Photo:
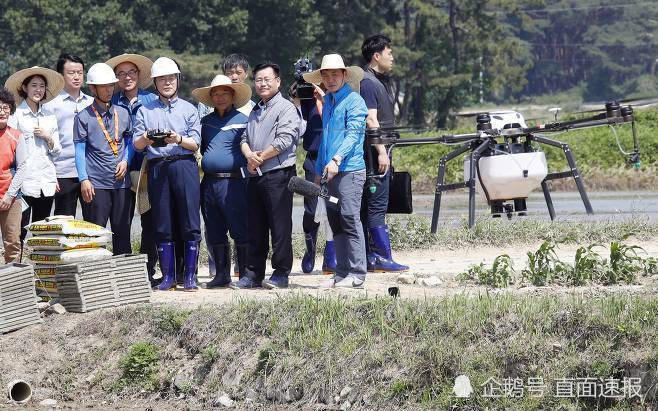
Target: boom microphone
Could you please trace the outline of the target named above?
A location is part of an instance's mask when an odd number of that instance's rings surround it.
[[[288,188],[291,192],[299,194],[304,196],[308,198],[315,198],[319,197],[327,199],[330,203],[337,204],[338,200],[336,197],[330,196],[326,187],[318,185],[296,176],[293,176],[289,181]]]

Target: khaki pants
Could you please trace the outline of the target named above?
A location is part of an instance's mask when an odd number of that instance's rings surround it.
[[[9,209],[5,211],[0,211],[0,229],[4,246],[4,255],[5,263],[10,263],[18,260],[21,247],[20,239],[21,221],[22,212],[21,211],[21,203],[20,199],[15,199],[15,200]]]

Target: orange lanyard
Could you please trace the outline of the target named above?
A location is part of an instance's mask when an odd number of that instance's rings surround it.
[[[118,115],[115,107],[114,111],[114,121],[115,135],[114,140],[111,138],[102,120],[100,115],[95,107],[92,105],[91,107],[102,130],[107,141],[115,156],[118,156],[119,131]]]

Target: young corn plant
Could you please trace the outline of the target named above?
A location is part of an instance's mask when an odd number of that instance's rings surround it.
[[[465,272],[460,275],[461,279],[474,281],[477,285],[485,285],[497,288],[504,288],[514,283],[516,274],[513,268],[513,261],[509,255],[504,254],[496,257],[493,262],[491,270],[486,268],[483,263],[471,267]]]
[[[610,253],[609,257],[610,273],[613,277],[607,280],[614,280],[615,283],[621,280],[629,284],[636,282],[636,273],[644,271],[645,264],[645,260],[638,255],[638,251],[644,251],[641,247],[626,245],[621,242],[613,241],[610,246]]]
[[[555,251],[556,245],[549,241],[544,241],[536,252],[527,252],[528,260],[528,267],[521,272],[522,279],[528,281],[535,286],[542,286],[547,284],[553,282],[555,272],[554,267],[556,262],[560,262]],[[560,264],[560,270],[562,271],[567,268]]]
[[[573,269],[570,276],[567,277],[567,285],[578,286],[584,285],[590,282],[602,272],[605,270],[605,259],[598,253],[593,248],[600,246],[596,244],[593,244],[586,247],[582,246],[577,249],[576,252]]]

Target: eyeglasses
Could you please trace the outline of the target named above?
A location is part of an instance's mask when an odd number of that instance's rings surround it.
[[[259,78],[254,80],[254,83],[257,84],[271,84],[274,80],[279,78],[280,77],[276,77],[271,79],[269,78]]]
[[[11,113],[11,107],[7,105],[3,106],[0,106],[0,112]]]
[[[122,71],[117,73],[117,76],[120,78],[124,78],[129,76],[132,78],[133,78],[138,74],[138,70],[134,69],[131,69],[127,71]]]

